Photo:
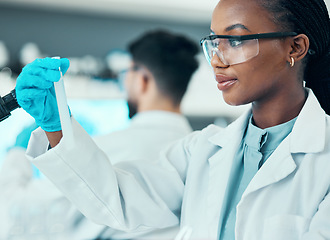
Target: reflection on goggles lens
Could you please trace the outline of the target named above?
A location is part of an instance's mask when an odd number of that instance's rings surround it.
[[[223,64],[228,65],[232,65],[241,63],[245,62],[258,55],[259,51],[259,46],[258,39],[243,40],[231,39],[227,39],[215,38],[217,39],[210,40],[208,39],[203,42],[202,45],[204,53],[209,64],[211,63],[211,60],[216,54]]]

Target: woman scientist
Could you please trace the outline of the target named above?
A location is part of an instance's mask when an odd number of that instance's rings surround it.
[[[213,68],[218,87],[227,103],[233,105],[252,103],[251,109],[224,130],[212,125],[177,142],[162,153],[160,159],[153,165],[138,161],[129,161],[113,166],[78,124],[72,119],[76,143],[73,148],[68,148],[61,139],[60,127],[51,128],[59,123],[55,104],[51,94],[53,81],[59,80],[58,66],[67,71],[68,60],[39,59],[25,67],[18,79],[16,88],[19,104],[37,120],[42,128],[48,132],[37,130],[31,140],[29,154],[33,161],[86,216],[98,223],[126,231],[143,231],[155,228],[162,228],[178,224],[192,228],[192,239],[235,239],[244,240],[267,239],[330,239],[330,118],[325,112],[330,113],[330,79],[329,68],[330,24],[327,9],[324,0],[221,0],[214,10],[211,25],[211,35],[202,39],[201,43],[207,59]],[[46,135],[53,148],[47,152],[48,141]]]

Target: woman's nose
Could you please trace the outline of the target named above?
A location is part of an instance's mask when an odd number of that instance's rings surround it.
[[[215,68],[226,68],[230,66],[229,64],[226,64],[226,62],[223,58],[223,61],[218,55],[218,53],[214,52],[213,56],[210,62],[212,67]]]

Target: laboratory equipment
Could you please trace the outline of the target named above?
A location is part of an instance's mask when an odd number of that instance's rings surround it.
[[[9,117],[11,114],[10,112],[20,107],[18,103],[17,102],[16,96],[15,89],[8,94],[2,97],[0,95],[0,122]]]

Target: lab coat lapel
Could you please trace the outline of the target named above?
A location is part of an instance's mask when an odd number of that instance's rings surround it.
[[[282,142],[260,169],[251,181],[242,196],[242,199],[244,199],[246,195],[257,190],[266,186],[277,182],[285,178],[289,175],[296,169],[296,165],[291,155],[291,154],[288,142],[290,141],[288,137],[282,141]]]
[[[292,132],[290,142],[291,149],[291,153],[315,153],[323,151],[325,147],[326,141],[326,115],[312,91],[308,89],[308,98],[302,110],[297,119]]]
[[[219,222],[221,225],[222,215],[222,207],[226,200],[225,195],[231,169],[233,166],[234,158],[239,146],[251,112],[250,110],[244,114],[232,124],[215,135],[209,138],[209,141],[214,144],[219,146],[220,148],[215,154],[208,159],[209,167],[209,182],[207,196],[208,207],[207,208],[207,213],[209,224],[209,236],[216,237],[218,230]]]
[[[309,94],[304,106],[299,115],[293,128],[291,133],[286,137],[260,169],[251,181],[246,190],[242,196],[242,200],[248,194],[266,186],[277,182],[285,178],[293,172],[296,168],[296,164],[292,156],[293,153],[313,153],[322,151],[325,145],[326,123],[325,114],[311,90],[307,89]],[[313,139],[317,139],[319,141],[310,141]],[[300,137],[303,133],[304,137]]]

